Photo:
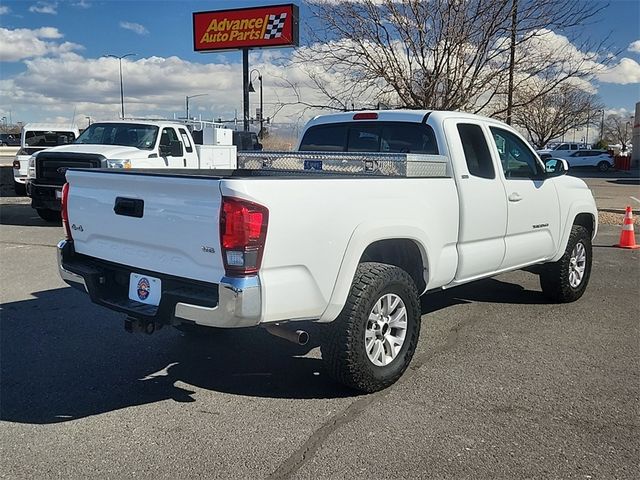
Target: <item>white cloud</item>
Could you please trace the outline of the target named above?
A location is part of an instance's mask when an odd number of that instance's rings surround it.
[[[10,8],[6,6],[0,6],[0,15],[8,14],[10,12]]]
[[[629,84],[640,83],[640,64],[634,60],[629,58],[622,58],[618,63],[604,69],[598,76],[598,80],[605,83],[623,84]]]
[[[629,51],[635,53],[640,53],[640,40],[636,40],[629,45],[628,50]]]
[[[45,40],[55,40],[60,39],[64,36],[55,27],[43,27],[38,29],[10,29],[0,28],[0,61],[16,61],[29,58],[39,57],[47,55],[58,55],[75,50],[81,50],[83,46],[70,42],[59,43]]]
[[[33,13],[37,13],[46,14],[56,15],[58,6],[57,2],[53,3],[46,2],[40,1],[35,4],[29,7],[29,11]]]
[[[88,2],[84,0],[80,0],[79,2],[72,3],[72,6],[81,8],[86,9],[90,8],[91,6],[92,5]]]
[[[146,27],[138,23],[132,22],[121,21],[119,25],[120,25],[121,28],[133,31],[134,32],[139,35],[147,35],[149,32]]]
[[[47,117],[68,116],[69,120],[76,109],[76,120],[89,116],[94,120],[118,118],[120,109],[120,86],[117,60],[110,58],[89,58],[71,52],[55,57],[41,57],[24,61],[27,70],[17,76],[0,81],[0,105],[20,105],[19,111],[30,112],[29,121],[41,120]],[[236,110],[241,116],[242,102],[241,81],[242,63],[199,64],[174,57],[151,57],[134,60],[128,57],[122,61],[125,104],[127,116],[150,116],[171,117],[175,114],[184,115],[184,96],[206,92],[209,96],[193,99],[192,113],[200,112],[205,119],[218,118],[229,119],[234,117]],[[264,114],[278,122],[299,122],[321,112],[317,110],[302,111],[300,105],[290,105],[280,109],[282,103],[293,103],[295,98],[292,90],[283,86],[283,78],[296,83],[306,79],[300,68],[289,64],[277,65],[272,52],[252,54],[252,67],[260,69],[264,79]],[[300,83],[300,91],[305,101],[317,103],[321,101],[316,90]],[[257,93],[250,96],[252,116],[258,104],[259,97]]]

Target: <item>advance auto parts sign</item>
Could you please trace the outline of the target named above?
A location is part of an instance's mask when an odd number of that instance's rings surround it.
[[[193,13],[194,51],[208,51],[253,48],[261,48],[291,46],[297,46],[299,42],[298,23],[298,6],[293,4],[259,7]]]

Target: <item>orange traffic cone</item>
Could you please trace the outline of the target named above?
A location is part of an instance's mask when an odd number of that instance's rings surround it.
[[[616,246],[621,248],[632,249],[636,249],[640,248],[640,245],[636,245],[635,239],[633,218],[631,206],[627,206],[619,242]]]

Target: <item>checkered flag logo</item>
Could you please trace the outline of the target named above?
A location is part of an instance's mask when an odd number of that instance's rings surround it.
[[[287,13],[283,13],[275,16],[274,14],[269,15],[269,20],[264,35],[264,39],[269,39],[280,38],[282,35],[282,31],[284,27]]]

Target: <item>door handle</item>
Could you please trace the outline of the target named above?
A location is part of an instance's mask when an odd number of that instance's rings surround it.
[[[508,200],[511,202],[517,202],[522,200],[522,197],[516,192],[514,192],[509,195]]]

